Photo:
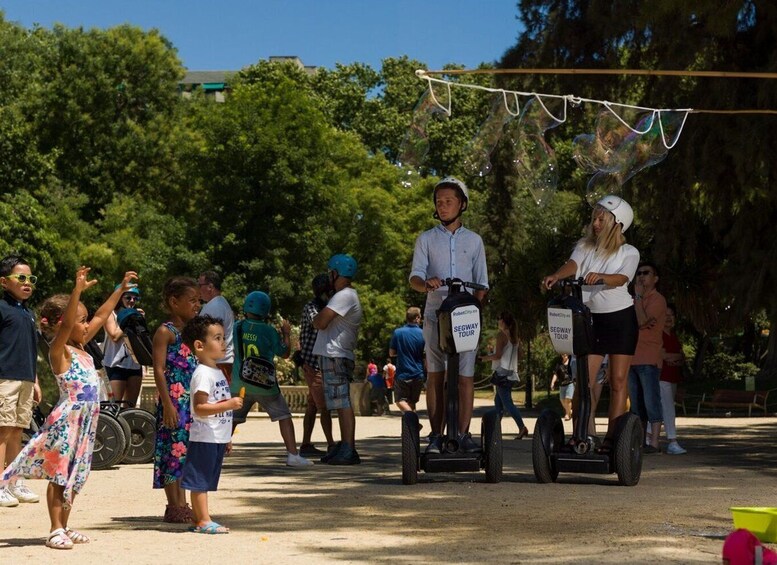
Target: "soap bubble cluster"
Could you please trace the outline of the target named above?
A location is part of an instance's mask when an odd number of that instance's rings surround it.
[[[429,140],[427,128],[429,122],[434,116],[447,118],[449,114],[450,102],[450,88],[439,88],[434,91],[430,81],[429,87],[420,98],[413,111],[412,121],[400,146],[398,161],[399,166],[409,171],[420,167],[429,151]]]
[[[547,204],[555,192],[558,184],[558,169],[555,152],[545,139],[545,132],[563,122],[566,117],[566,100],[557,98],[543,100],[536,95],[524,105],[519,119],[508,128],[508,135],[512,145],[512,164],[514,173],[528,189],[535,202],[541,206]]]
[[[511,94],[509,98],[503,90],[493,93],[489,114],[480,127],[476,135],[465,149],[464,169],[470,176],[485,176],[491,171],[492,167],[490,156],[504,133],[505,127],[514,117],[518,116],[519,104],[516,96]]]
[[[665,159],[670,148],[676,143],[687,116],[687,111],[670,111],[626,109],[617,115],[607,106],[596,117],[595,133],[577,135],[573,141],[573,156],[579,167],[593,175],[587,184],[586,197],[589,203],[594,203],[607,194],[619,194],[623,184],[640,171],[658,163]]]

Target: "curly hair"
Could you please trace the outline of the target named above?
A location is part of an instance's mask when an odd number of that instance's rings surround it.
[[[221,325],[223,328],[223,320],[207,315],[202,316],[196,316],[187,322],[184,327],[181,334],[183,342],[193,350],[195,341],[200,341],[204,342],[207,337],[208,332],[208,328],[214,325]]]

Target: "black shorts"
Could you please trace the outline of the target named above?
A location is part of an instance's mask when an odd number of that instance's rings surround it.
[[[140,368],[136,369],[117,367],[105,367],[106,373],[108,377],[109,381],[126,381],[132,377],[142,377],[142,371]]]
[[[609,313],[592,313],[593,324],[594,342],[592,353],[598,355],[634,355],[637,344],[639,329],[634,305],[620,311]]]
[[[416,404],[420,397],[420,393],[423,387],[423,379],[420,378],[406,380],[404,379],[395,379],[394,388],[395,402],[404,401],[408,402],[410,404]]]

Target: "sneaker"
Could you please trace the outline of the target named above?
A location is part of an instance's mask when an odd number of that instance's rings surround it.
[[[40,496],[31,491],[24,483],[22,480],[18,480],[16,483],[8,485],[7,489],[9,493],[21,503],[36,503],[40,501]]]
[[[314,457],[326,455],[326,451],[323,451],[317,448],[311,443],[309,444],[304,444],[300,446],[299,452],[301,456],[307,457],[314,456]]]
[[[6,487],[0,489],[0,507],[14,507],[19,505],[19,500],[12,495]]]
[[[473,440],[470,433],[463,433],[458,436],[459,448],[460,450],[466,453],[475,453],[481,450],[480,446]]]
[[[687,453],[687,450],[681,447],[677,441],[671,441],[666,448],[666,453],[673,455],[679,455]]]
[[[648,445],[643,447],[643,454],[651,454],[660,453],[660,449],[655,447],[651,445]]]
[[[425,450],[425,454],[440,454],[442,447],[442,439],[441,435],[437,434],[430,434],[428,437],[429,443]]]
[[[299,454],[295,454],[287,453],[286,465],[292,467],[300,467],[313,465],[313,462]]]
[[[360,458],[356,450],[352,448],[347,442],[342,442],[340,448],[337,452],[327,463],[331,465],[357,465],[361,463]]]
[[[330,459],[331,459],[336,455],[340,448],[342,442],[337,442],[327,447],[327,451],[325,455],[321,457],[320,461],[323,463],[328,463]]]

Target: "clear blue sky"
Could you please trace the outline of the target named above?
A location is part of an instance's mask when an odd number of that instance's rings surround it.
[[[423,62],[431,69],[441,68],[445,63],[458,63],[470,68],[480,63],[498,60],[506,49],[515,44],[521,28],[517,19],[517,0],[216,0],[0,0],[6,19],[30,28],[35,23],[47,28],[58,22],[70,27],[101,28],[127,23],[146,29],[157,28],[174,44],[184,65],[191,70],[216,70],[237,69],[273,55],[298,55],[306,65],[333,67],[335,63],[364,62],[378,69],[383,58],[405,55]]]

